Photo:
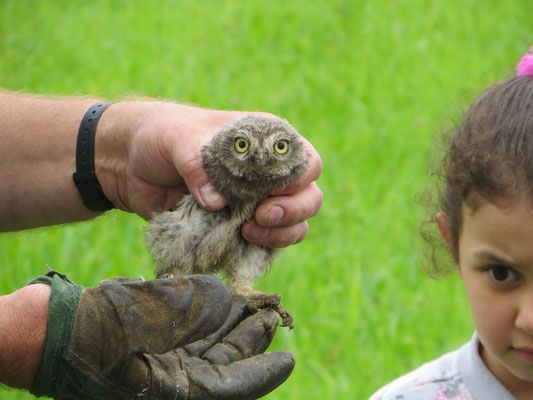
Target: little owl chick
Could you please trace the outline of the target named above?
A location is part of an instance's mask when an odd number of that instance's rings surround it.
[[[278,311],[283,319],[283,325],[292,328],[292,318],[280,304],[280,296],[264,294],[253,290],[254,280],[269,270],[275,253],[273,249],[248,242],[241,235],[240,226],[254,215],[257,205],[268,197],[270,193],[293,182],[308,168],[307,156],[295,129],[285,121],[276,117],[258,116],[246,116],[223,127],[203,150],[203,164],[213,185],[227,199],[227,206],[218,211],[209,211],[202,208],[190,193],[186,194],[171,211],[154,215],[145,234],[145,239],[156,264],[156,276],[168,275],[203,274],[222,272],[228,277],[227,287],[232,294],[246,296],[256,308],[272,307]]]

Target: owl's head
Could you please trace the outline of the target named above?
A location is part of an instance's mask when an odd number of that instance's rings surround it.
[[[295,180],[304,172],[308,165],[308,160],[301,141],[297,132],[288,122],[277,117],[263,116],[246,116],[227,125],[221,129],[210,144],[203,149],[204,165],[212,182],[219,191],[228,198],[245,200],[251,197],[263,197],[275,190],[287,185]]]

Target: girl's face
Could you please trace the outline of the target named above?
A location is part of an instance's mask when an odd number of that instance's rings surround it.
[[[481,342],[480,355],[489,369],[497,379],[513,393],[517,394],[523,391],[531,392],[533,388],[533,204],[526,201],[511,200],[498,204],[484,203],[473,212],[469,207],[463,205],[463,223],[458,242],[458,271],[464,283],[471,310],[473,321]],[[443,227],[440,220],[439,225],[442,231]]]

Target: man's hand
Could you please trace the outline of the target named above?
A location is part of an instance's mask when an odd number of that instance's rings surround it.
[[[96,173],[106,195],[118,208],[136,213],[147,219],[154,213],[170,209],[188,188],[199,203],[207,209],[216,210],[221,208],[227,203],[213,188],[202,165],[201,150],[225,124],[250,113],[229,111],[220,111],[162,102],[120,102],[109,107],[101,117],[96,136]],[[284,247],[301,241],[307,233],[308,227],[307,220],[317,214],[322,202],[322,193],[315,182],[321,173],[322,164],[319,155],[310,143],[302,137],[305,149],[309,158],[310,167],[298,181],[268,199],[258,207],[255,218],[244,225],[242,230],[245,238],[255,243],[272,247]]]
[[[96,130],[95,155],[96,174],[105,194],[117,208],[138,214],[148,220],[154,212],[167,210],[174,205],[186,190],[190,190],[199,203],[208,209],[217,210],[225,206],[225,201],[213,188],[202,165],[201,150],[225,124],[243,116],[255,113],[211,110],[167,102],[145,101],[126,101],[113,104],[103,113]],[[88,108],[100,100],[88,98],[46,98],[0,91],[0,168],[2,175],[0,182],[0,231],[10,231],[84,220],[101,215],[86,208],[71,176],[75,171],[76,140],[81,120]],[[274,248],[287,246],[298,242],[305,237],[308,227],[307,220],[315,215],[322,205],[322,193],[315,182],[321,173],[322,163],[319,155],[310,143],[302,137],[309,161],[309,168],[298,181],[276,193],[259,205],[254,218],[243,225],[242,234],[249,241]]]
[[[254,399],[264,396],[285,381],[292,371],[295,362],[292,354],[287,351],[264,353],[272,341],[280,318],[275,310],[263,310],[254,315],[250,314],[248,302],[244,297],[234,297],[231,312],[225,324],[217,332],[206,338],[164,355],[153,356],[152,361],[159,365],[175,364],[178,358],[183,369],[163,368],[162,373],[158,378],[157,388],[166,388],[167,392],[163,389],[154,393],[155,398],[174,398],[175,392],[173,382],[185,381],[188,388],[185,398],[198,399],[222,398],[227,399]]]
[[[224,285],[213,276],[193,276],[143,281],[135,279],[115,278],[104,281],[96,288],[83,288],[70,281],[63,275],[53,271],[32,282],[51,285],[46,339],[40,368],[31,390],[34,395],[45,395],[60,399],[202,399],[225,398],[255,399],[275,389],[289,376],[294,366],[292,354],[288,352],[275,352],[263,354],[274,336],[279,317],[275,312],[266,310],[251,316],[245,299],[239,298],[232,299]]]

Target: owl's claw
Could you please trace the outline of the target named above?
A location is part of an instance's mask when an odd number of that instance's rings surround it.
[[[257,294],[257,293],[249,297],[249,307],[251,312],[255,313],[259,309],[270,308],[274,310],[279,314],[282,319],[281,327],[288,327],[290,330],[294,328],[293,322],[293,318],[281,304],[281,296],[278,294],[262,294],[264,293]]]
[[[294,328],[293,319],[293,317],[288,313],[284,307],[280,305],[276,307],[273,308],[279,313],[282,319],[282,323],[281,326],[284,327],[288,327],[289,331],[290,330]]]

